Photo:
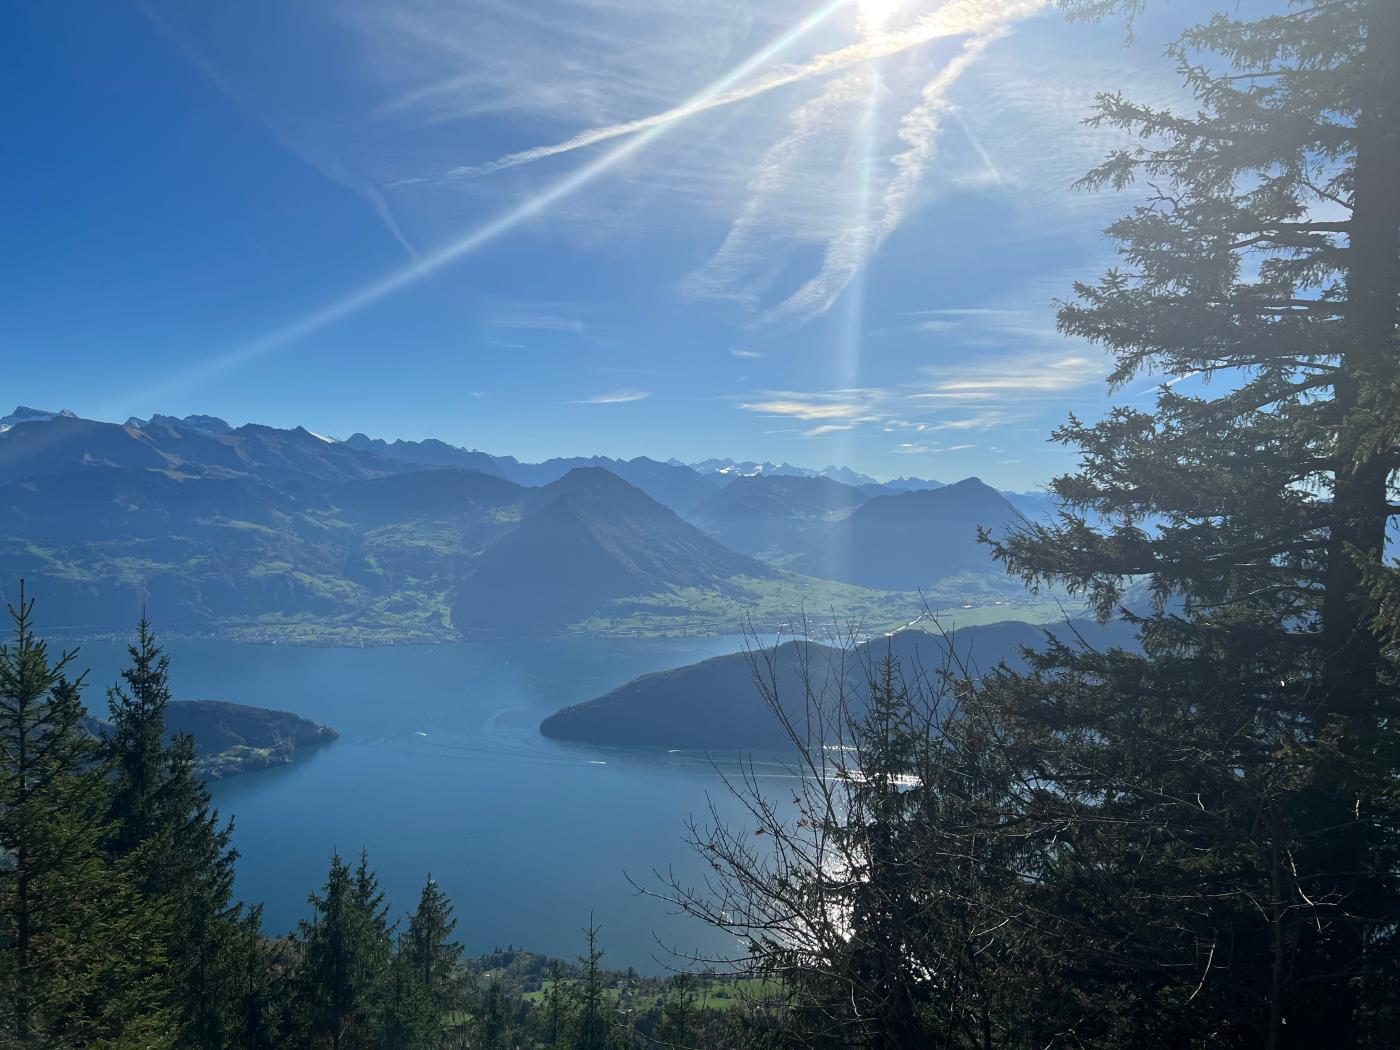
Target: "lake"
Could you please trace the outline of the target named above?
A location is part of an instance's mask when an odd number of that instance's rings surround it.
[[[603,748],[550,741],[537,733],[539,719],[563,705],[597,695],[642,673],[678,666],[742,648],[741,637],[641,640],[559,639],[544,641],[340,649],[179,640],[168,643],[175,698],[225,700],[291,711],[339,730],[342,739],[285,767],[232,778],[212,785],[220,812],[235,818],[239,895],[265,905],[265,929],[281,934],[307,913],[306,896],[323,882],[332,850],[351,858],[365,847],[398,916],[412,909],[430,872],[457,905],[458,935],[470,955],[510,944],[568,958],[578,953],[590,914],[599,925],[608,966],[660,971],[658,940],[687,949],[728,950],[734,941],[633,890],[624,873],[654,885],[653,868],[700,877],[703,868],[682,840],[687,815],[704,815],[710,793],[737,820],[737,810],[704,754]],[[78,665],[92,668],[86,698],[91,709],[105,714],[104,689],[126,663],[124,646],[110,642],[83,643]]]

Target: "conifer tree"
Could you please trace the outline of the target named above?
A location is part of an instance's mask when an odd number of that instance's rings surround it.
[[[194,741],[188,736],[171,737],[167,732],[166,713],[171,697],[168,656],[157,643],[148,619],[139,622],[136,643],[128,647],[131,663],[108,693],[112,730],[106,747],[114,773],[112,793],[113,852],[132,873],[143,896],[165,909],[170,919],[165,947],[184,1037],[205,1047],[226,1046],[245,1011],[236,1000],[237,974],[249,964],[233,954],[238,947],[261,954],[255,943],[239,933],[241,905],[233,901],[235,852],[231,847],[232,824],[221,824],[207,789],[195,771]]]
[[[510,1020],[507,1011],[507,1003],[498,981],[490,980],[483,996],[480,1011],[478,1045],[485,1050],[503,1050],[507,1036]]]
[[[363,853],[353,874],[338,854],[333,856],[323,892],[309,896],[315,915],[300,924],[301,961],[297,976],[296,1008],[301,1028],[312,1046],[327,1046],[337,1050],[375,1046],[379,1040],[390,975],[390,933],[382,893]]]
[[[392,964],[386,1002],[383,1010],[382,1041],[386,1050],[429,1050],[441,1046],[447,1025],[447,1016],[435,1006],[431,997],[418,981],[401,947]]]
[[[267,942],[263,934],[261,910],[260,906],[249,909],[233,926],[223,949],[231,963],[227,977],[227,1001],[223,1008],[228,1014],[224,1037],[225,1045],[238,1050],[269,1050],[286,1044],[289,1033],[285,1024],[294,1013],[290,1000],[296,988],[286,975],[291,969],[286,960],[286,945]]]
[[[111,830],[107,822],[110,788],[97,744],[83,726],[82,679],[65,677],[75,654],[66,653],[51,661],[46,644],[33,635],[32,606],[21,582],[19,602],[9,610],[15,626],[14,642],[0,646],[0,849],[9,860],[0,870],[0,1043],[23,1047],[74,1047],[94,1045],[174,1047],[173,1018],[166,1013],[160,938],[164,917],[140,899],[121,868],[112,864],[103,849]]]
[[[574,1050],[604,1050],[611,1045],[607,990],[600,963],[604,953],[597,941],[598,929],[591,920],[585,931],[587,949],[578,959],[582,971],[576,990]]]
[[[994,546],[1011,570],[1033,586],[1056,581],[1088,595],[1103,618],[1119,614],[1131,583],[1147,580],[1152,607],[1125,614],[1139,625],[1142,655],[1050,649],[1029,676],[1001,676],[990,690],[1006,726],[1034,758],[1024,777],[1037,787],[1029,825],[1056,830],[1028,880],[1051,919],[1037,928],[1046,957],[1066,962],[1080,1037],[1150,1046],[1359,1044],[1375,1003],[1395,993],[1400,902],[1397,880],[1397,697],[1394,652],[1380,643],[1365,583],[1380,567],[1400,451],[1400,354],[1396,354],[1400,270],[1400,5],[1387,0],[1318,0],[1248,22],[1221,14],[1185,34],[1170,51],[1199,106],[1187,116],[1104,95],[1093,121],[1139,136],[1142,145],[1118,151],[1084,180],[1086,187],[1147,185],[1148,200],[1111,228],[1125,262],[1060,308],[1060,329],[1111,350],[1116,387],[1150,371],[1167,379],[1152,413],[1120,407],[1095,425],[1072,418],[1055,436],[1080,451],[1080,469],[1053,484],[1066,509],[1057,523],[1024,526]],[[1143,6],[1111,0],[1070,0],[1082,15]],[[1198,376],[1211,382],[1195,395],[1176,384]]]
[[[171,697],[168,679],[169,658],[155,642],[150,622],[143,616],[139,623],[136,644],[127,646],[131,664],[120,675],[126,686],[114,685],[108,689],[109,718],[112,726],[108,746],[114,773],[112,808],[115,819],[114,850],[120,856],[130,855],[142,846],[168,837],[164,797],[168,763],[165,714]]]
[[[563,967],[558,959],[551,961],[550,974],[544,989],[544,1019],[547,1047],[559,1047],[566,1028],[568,1008],[563,981]]]
[[[401,943],[401,952],[415,980],[428,995],[439,1013],[444,1014],[456,1005],[460,985],[457,969],[463,950],[461,943],[450,940],[457,924],[451,902],[430,876],[423,887],[417,908],[410,918],[407,929]]]
[[[729,827],[713,809],[711,826],[691,825],[692,841],[711,870],[702,889],[668,881],[665,897],[697,917],[743,939],[742,967],[783,990],[779,1002],[743,1014],[733,1035],[748,1044],[815,1048],[937,1046],[970,1050],[1046,1045],[1057,1030],[1055,1016],[1038,1028],[1036,1010],[1042,997],[1058,1009],[1054,971],[1025,946],[1024,922],[1032,922],[1021,877],[1037,854],[1039,828],[1026,822],[1023,763],[1008,747],[971,671],[956,658],[955,638],[946,635],[946,666],[904,670],[891,653],[867,671],[864,693],[829,695],[822,674],[804,673],[802,699],[785,696],[757,659],[759,691],[792,738],[800,774],[790,792],[775,800],[750,773],[730,781],[755,827]],[[802,726],[784,715],[796,708],[809,713]]]

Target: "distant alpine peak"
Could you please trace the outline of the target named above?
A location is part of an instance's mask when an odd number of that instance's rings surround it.
[[[832,465],[819,469],[798,467],[786,462],[775,464],[771,462],[737,461],[728,458],[718,459],[709,459],[687,465],[703,475],[734,479],[740,477],[773,476],[825,477],[853,486],[880,483],[874,478],[857,472],[849,468]]]
[[[935,489],[945,487],[946,483],[931,479],[925,479],[911,476],[907,477],[902,476],[885,483],[884,487],[891,490],[905,490],[909,491],[925,489]]]
[[[76,414],[66,409],[56,412],[21,405],[17,405],[13,412],[6,416],[0,418],[0,433],[10,430],[15,424],[31,422],[45,422],[55,418],[77,418]]]
[[[194,431],[212,435],[221,435],[231,433],[233,428],[224,420],[216,416],[201,414],[193,414],[182,418],[158,413],[154,413],[147,421],[134,416],[129,419],[125,425],[143,429],[152,426],[166,426],[174,429]]]

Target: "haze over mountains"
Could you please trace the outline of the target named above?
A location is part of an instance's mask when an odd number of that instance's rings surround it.
[[[943,577],[970,571],[985,571],[990,563],[987,548],[976,539],[979,526],[997,532],[1022,516],[1006,498],[975,477],[935,490],[911,491],[871,498],[824,531],[808,551],[789,565],[798,572],[879,589],[904,589],[925,586]]]
[[[903,478],[886,486],[850,471],[708,461],[699,468],[650,458],[567,457],[534,464],[432,441],[334,440],[300,427],[232,426],[212,416],[134,418],[120,425],[22,407],[0,421],[0,589],[6,596],[22,575],[43,595],[52,624],[93,630],[125,625],[144,603],[171,629],[312,631],[314,627],[408,632],[412,637],[449,637],[482,631],[560,631],[597,616],[617,616],[641,607],[672,611],[782,591],[815,594],[813,577],[863,587],[905,592],[966,571],[997,572],[975,538],[976,526],[998,527],[1015,514],[1004,498],[974,479],[946,487]]]
[[[754,474],[738,477],[689,511],[690,520],[729,546],[749,554],[779,557],[805,551],[828,527],[863,504],[867,497],[859,490],[824,476]]]

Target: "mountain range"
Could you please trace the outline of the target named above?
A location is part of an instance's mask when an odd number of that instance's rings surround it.
[[[23,576],[44,599],[49,622],[86,631],[126,626],[144,604],[169,630],[238,631],[240,637],[316,637],[328,629],[363,637],[445,638],[484,631],[559,631],[597,618],[674,615],[705,606],[697,625],[718,623],[720,605],[738,612],[758,594],[787,617],[808,600],[830,607],[814,576],[858,587],[906,591],[989,562],[975,544],[975,525],[997,526],[1010,506],[981,482],[904,491],[918,479],[899,479],[894,491],[866,481],[855,487],[820,472],[704,473],[681,463],[585,456],[530,464],[433,441],[334,440],[301,427],[233,426],[213,416],[131,418],[124,425],[20,407],[0,425],[0,596]],[[842,591],[840,604],[863,597]]]

